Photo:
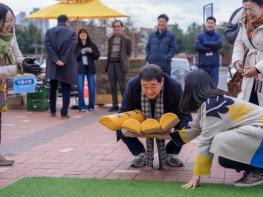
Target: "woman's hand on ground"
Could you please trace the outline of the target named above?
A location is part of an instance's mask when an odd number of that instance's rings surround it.
[[[194,189],[200,185],[200,176],[193,176],[190,181],[186,184],[182,186],[183,189],[187,189],[192,188]]]

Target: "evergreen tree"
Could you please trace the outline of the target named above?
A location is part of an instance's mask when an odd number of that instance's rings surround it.
[[[38,54],[42,53],[43,45],[43,39],[42,31],[37,28],[36,26],[31,23],[26,27],[17,27],[16,30],[16,35],[18,43],[20,49],[23,54]]]

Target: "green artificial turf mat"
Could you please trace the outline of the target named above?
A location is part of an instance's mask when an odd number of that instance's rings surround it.
[[[238,188],[230,185],[216,184],[208,184],[204,183],[199,187],[193,190],[194,189],[185,190],[181,188],[182,183],[161,181],[142,181],[120,180],[106,180],[88,179],[66,178],[33,177],[26,177],[4,188],[0,189],[0,197],[80,197],[84,196],[97,197],[160,197],[231,197],[263,197],[263,186],[260,186],[248,188]]]

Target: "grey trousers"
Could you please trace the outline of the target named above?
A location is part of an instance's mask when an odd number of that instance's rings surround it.
[[[118,82],[120,90],[121,92],[122,97],[125,91],[126,85],[126,73],[124,73],[121,69],[121,64],[119,63],[109,63],[108,70],[108,75],[110,83],[111,89],[112,98],[113,106],[118,106],[118,96],[117,91],[118,93],[117,84]]]

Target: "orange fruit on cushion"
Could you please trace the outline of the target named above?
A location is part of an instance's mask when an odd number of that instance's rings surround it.
[[[139,120],[137,121],[142,122],[144,119],[144,117],[141,111],[139,110],[136,110],[132,111],[120,113],[100,117],[99,122],[107,128],[113,131],[120,130],[124,121],[131,118],[134,119]]]
[[[151,133],[158,133],[162,132],[160,126],[159,122],[157,120],[153,119],[148,119],[144,121],[143,121],[141,125],[141,132],[146,134]]]
[[[138,120],[134,119],[129,119],[125,121],[124,121],[122,125],[122,128],[129,130],[129,131],[134,133],[137,134],[141,135],[142,134],[141,131],[141,124]]]
[[[180,121],[180,120],[176,114],[172,113],[166,113],[162,115],[160,119],[160,126],[163,131],[169,131],[169,129],[170,129],[177,125]]]

